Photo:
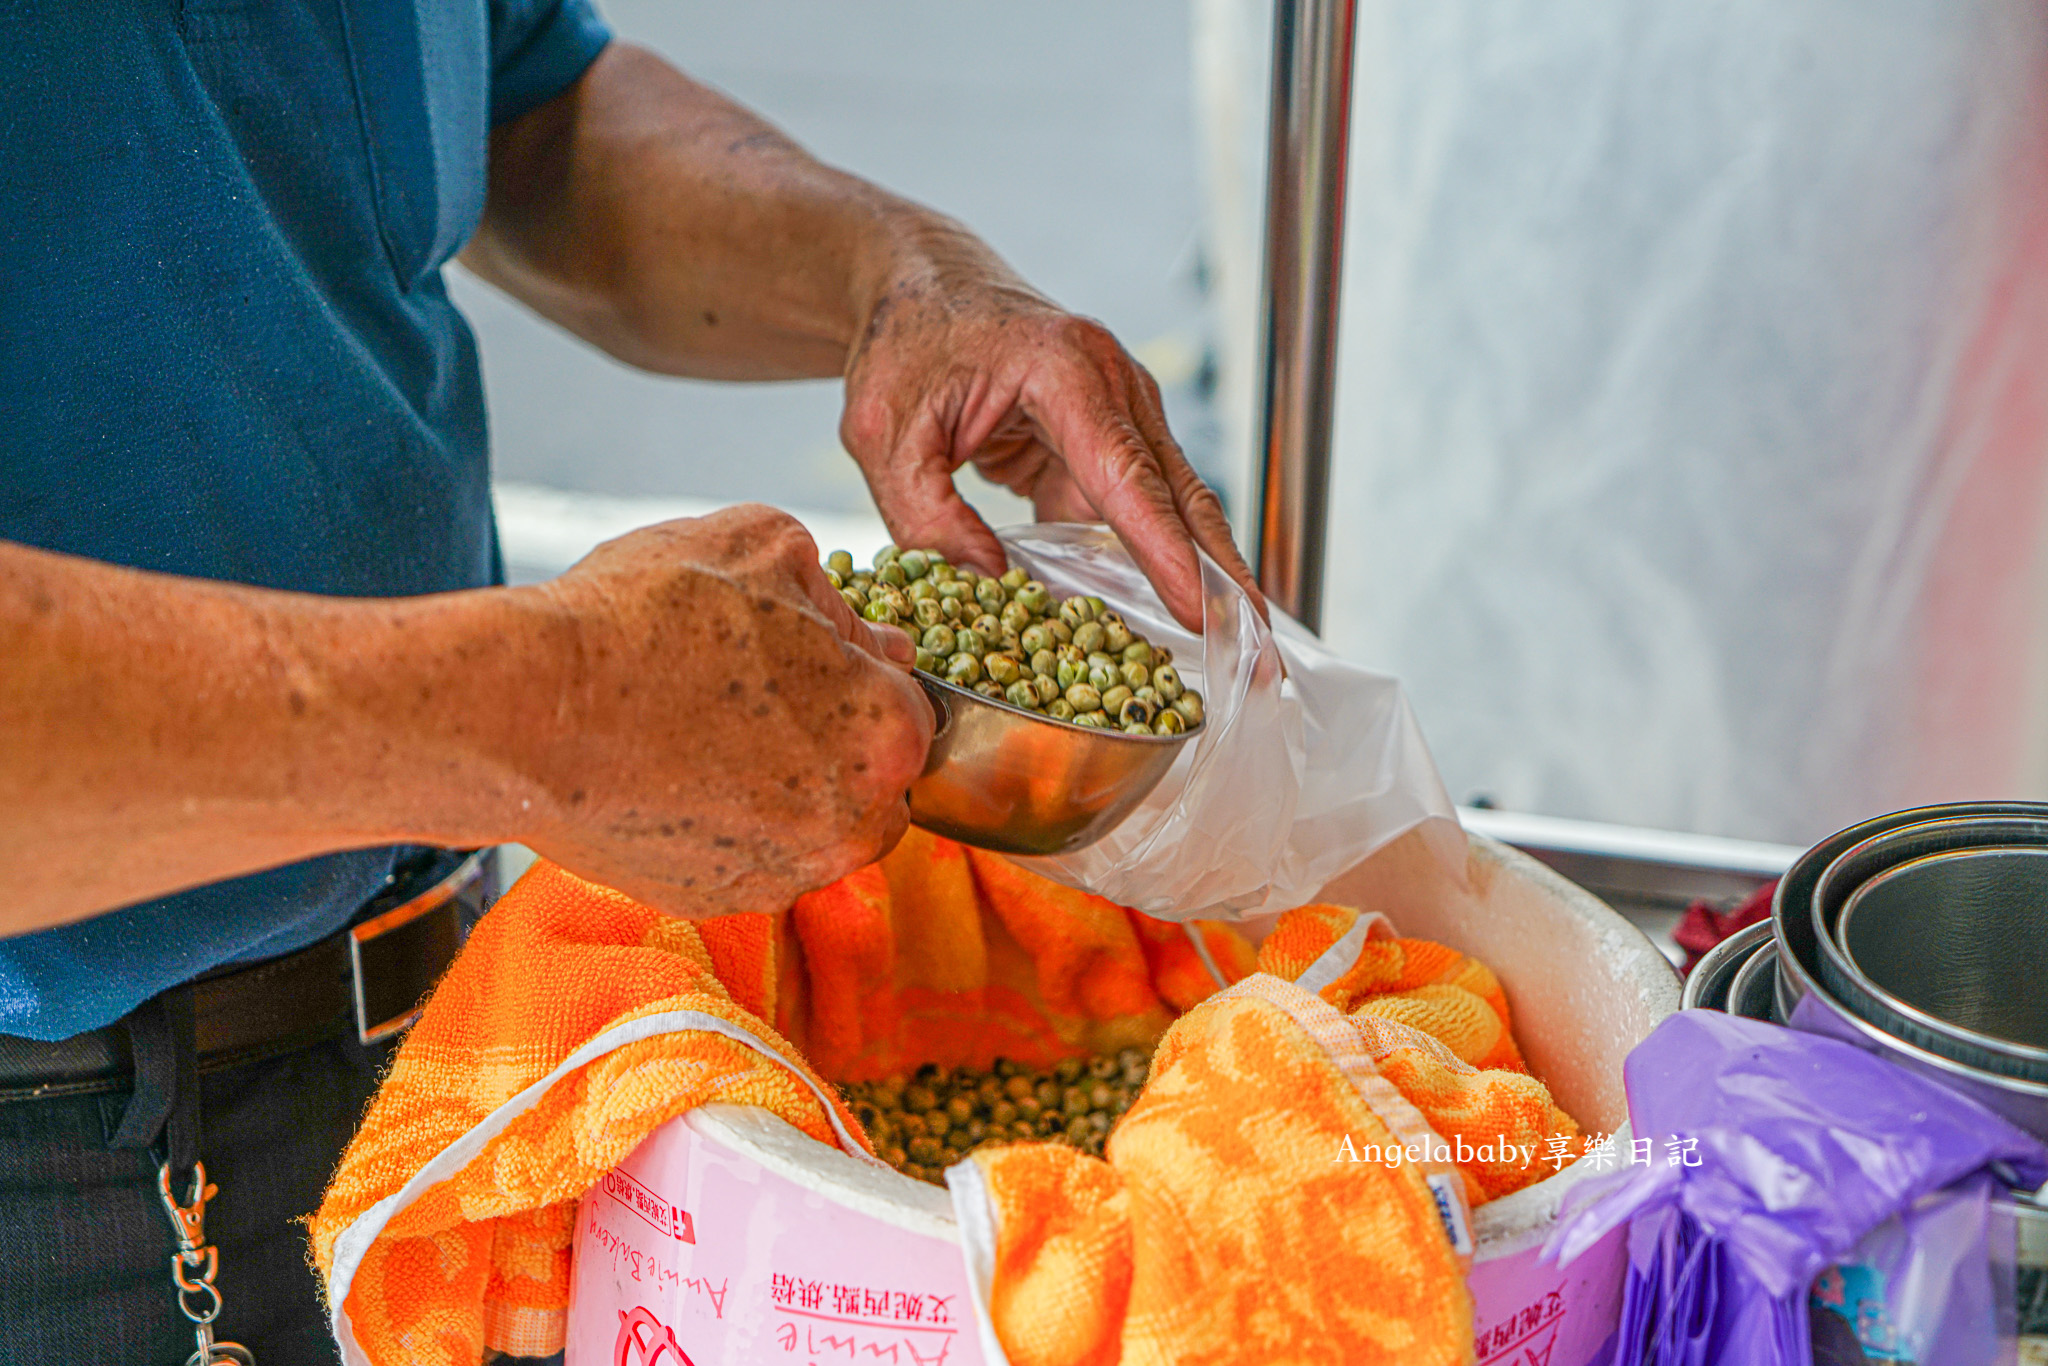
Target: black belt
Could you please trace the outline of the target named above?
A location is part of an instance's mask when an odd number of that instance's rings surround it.
[[[200,1072],[214,1071],[308,1046],[353,1024],[356,1037],[364,1046],[398,1034],[415,1019],[428,991],[451,962],[488,896],[488,850],[462,855],[436,851],[396,874],[388,887],[359,911],[347,927],[298,952],[248,965],[219,969],[173,991],[189,996],[192,1046]],[[53,1043],[0,1034],[0,1103],[129,1089],[135,1070],[132,1028],[124,1021]]]

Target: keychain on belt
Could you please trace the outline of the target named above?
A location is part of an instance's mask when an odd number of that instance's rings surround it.
[[[220,1250],[204,1240],[205,1205],[218,1194],[218,1187],[207,1182],[203,1163],[194,1163],[189,1200],[181,1203],[174,1192],[171,1164],[167,1161],[159,1166],[158,1189],[179,1244],[171,1259],[171,1271],[181,1312],[194,1326],[197,1347],[184,1366],[254,1366],[254,1354],[238,1343],[214,1340],[212,1324],[221,1312],[222,1300],[216,1281]]]

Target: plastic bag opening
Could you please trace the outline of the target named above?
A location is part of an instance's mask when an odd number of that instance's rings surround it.
[[[1164,919],[1242,919],[1311,903],[1326,883],[1418,825],[1433,849],[1454,871],[1462,870],[1466,852],[1463,831],[1398,679],[1339,659],[1277,609],[1269,628],[1243,591],[1212,559],[1202,554],[1204,629],[1199,640],[1175,620],[1120,542],[1106,527],[1083,524],[1032,524],[998,532],[1010,559],[1062,596],[1090,593],[1110,603],[1145,637],[1172,650],[1177,671],[1205,697],[1205,724],[1152,793],[1123,823],[1095,844],[1070,854],[1016,860],[1041,875]]]

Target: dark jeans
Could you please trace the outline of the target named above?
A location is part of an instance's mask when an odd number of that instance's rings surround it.
[[[0,1366],[58,1361],[88,1366],[178,1366],[195,1350],[192,1329],[177,1308],[171,1274],[174,1235],[157,1193],[155,1160],[145,1151],[109,1147],[129,1098],[125,1092],[0,1104]],[[205,1213],[205,1235],[221,1250],[218,1283],[224,1304],[215,1335],[251,1348],[260,1366],[297,1366],[338,1361],[309,1260],[305,1224],[365,1108],[393,1044],[361,1049],[350,1034],[269,1060],[239,1065],[201,1077],[201,1159],[220,1191]]]

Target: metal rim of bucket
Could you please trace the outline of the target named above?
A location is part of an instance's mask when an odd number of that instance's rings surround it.
[[[1729,983],[1726,1010],[1730,1014],[1777,1023],[1774,998],[1775,967],[1778,951],[1774,942],[1764,942],[1736,971]]]
[[[1777,1006],[1780,1019],[1789,1019],[1800,998],[1817,984],[1805,962],[1818,946],[1809,912],[1818,880],[1829,864],[1849,849],[1872,836],[1899,827],[1948,818],[2011,816],[2048,816],[2048,804],[2019,802],[1975,802],[1932,805],[1883,815],[1851,826],[1816,844],[1796,860],[1780,880],[1773,897],[1772,921],[1779,947],[1779,959],[1784,968],[1777,975]]]
[[[1687,975],[1681,998],[1681,1008],[1726,1009],[1732,983],[1736,975],[1772,935],[1773,927],[1768,921],[1762,921],[1735,932],[1706,953]]]
[[[1954,816],[1915,821],[1878,831],[1841,851],[1824,866],[1816,879],[1805,909],[1816,945],[1825,959],[1836,946],[1835,924],[1845,903],[1862,885],[1893,867],[1929,855],[1968,849],[2003,847],[2048,847],[2048,806],[2031,815],[2012,813],[1989,816]]]
[[[2033,1081],[2048,1082],[2048,1049],[1963,1026],[1910,1003],[1869,975],[1851,954],[1845,937],[1852,914],[1872,890],[1928,866],[1964,859],[2000,854],[2048,859],[2048,841],[2040,845],[2012,844],[1949,849],[1896,864],[1872,875],[1851,892],[1834,918],[1833,932],[1820,942],[1822,979],[1846,1005],[1892,1034],[1986,1071]]]
[[[1859,840],[1828,862],[1815,881],[1807,913],[1812,937],[1815,974],[1831,1002],[1893,1037],[1982,1074],[2013,1077],[2026,1082],[2048,1082],[2048,1058],[2013,1057],[2010,1045],[1955,1026],[1909,1007],[1903,1014],[1848,961],[1838,941],[1837,926],[1843,907],[1863,886],[1894,868],[1925,856],[1982,848],[2048,847],[2048,808],[2035,807],[2030,814],[1954,815],[1896,825]],[[1780,1018],[1790,1018],[1780,1000]]]

